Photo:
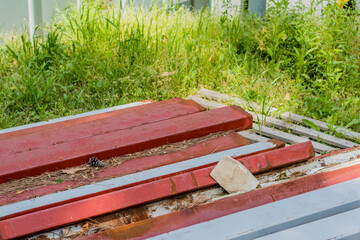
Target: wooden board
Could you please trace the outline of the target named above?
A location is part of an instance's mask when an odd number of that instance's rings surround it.
[[[252,107],[259,111],[260,110],[260,106],[253,102],[249,102],[245,100],[236,97],[232,97],[228,95],[205,89],[200,89],[197,94],[202,97],[217,101],[227,101],[232,102],[242,107],[251,109]],[[302,124],[304,119],[312,122],[319,127],[322,131],[328,131],[330,130],[327,123],[314,119],[303,116],[289,112],[285,112],[280,115],[281,118],[292,121],[297,123]],[[345,137],[351,139],[355,139],[360,141],[360,133],[359,133],[340,127],[334,125],[332,128],[335,132],[341,133]],[[279,110],[275,108],[271,108],[269,112],[270,114],[274,113]]]
[[[260,136],[248,136],[249,139],[254,138],[261,139],[262,135],[270,138],[274,138],[292,144],[304,142],[309,140],[309,137],[299,136],[285,132],[275,129],[264,126],[260,127],[259,125],[254,123],[253,126],[254,129],[257,134],[260,134]],[[212,101],[206,100],[195,96],[191,96],[187,99],[192,99],[203,106],[208,109],[213,109],[221,107],[226,106],[225,104],[219,103]],[[315,141],[311,141],[313,145],[316,152],[319,153],[329,152],[337,149]],[[258,117],[254,116],[253,120],[256,121]],[[316,134],[311,135],[316,137]],[[243,133],[247,135],[249,134]],[[333,136],[327,135],[331,137]]]

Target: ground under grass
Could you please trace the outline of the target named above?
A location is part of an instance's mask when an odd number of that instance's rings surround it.
[[[231,15],[211,14],[208,10],[192,12],[185,8],[157,9],[144,10],[132,8],[122,10],[116,5],[106,5],[99,2],[86,3],[80,12],[69,10],[58,15],[52,23],[42,29],[43,35],[33,42],[24,34],[4,38],[5,45],[0,47],[0,129],[24,124],[145,99],[159,100],[192,94],[201,87],[239,96],[246,99],[325,121],[331,124],[344,126],[360,131],[360,79],[360,41],[358,12],[345,11],[336,5],[330,5],[320,13],[300,8],[291,11],[287,7],[288,1],[281,1],[269,9],[264,19],[257,19],[239,12]]]

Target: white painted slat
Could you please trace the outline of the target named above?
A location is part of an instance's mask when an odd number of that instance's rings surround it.
[[[291,134],[274,129],[264,126],[261,127],[261,132],[259,125],[254,123],[253,127],[257,133],[264,135],[271,138],[275,138],[285,142],[288,143],[294,144],[296,143],[300,143],[305,141],[309,141],[309,138],[305,137],[302,137]],[[311,141],[315,151],[319,153],[328,152],[335,150],[337,150],[335,148],[313,141]]]
[[[356,209],[360,207],[360,178],[327,187],[261,206],[204,222],[163,234],[157,236],[149,239],[187,239],[208,240],[210,235],[212,239],[241,239],[241,240],[258,238],[272,233],[281,231],[339,214]]]
[[[197,95],[213,100],[221,102],[221,101],[225,101],[236,104],[243,108],[251,110],[252,109],[259,111],[261,110],[261,108],[257,103],[244,100],[236,97],[232,97],[228,95],[219,93],[215,91],[212,91],[207,89],[201,88],[197,93]],[[277,109],[275,108],[270,108],[269,114],[270,113],[277,111]]]
[[[200,89],[197,94],[203,97],[218,101],[229,101],[244,107],[248,108],[249,104],[244,100],[236,97],[232,97],[228,95],[205,89]],[[312,122],[319,127],[322,131],[328,131],[330,130],[327,125],[327,123],[314,119],[288,112],[283,113],[279,116],[284,119],[292,121],[303,125],[303,119],[305,119]],[[336,126],[334,126],[334,131],[340,133],[345,137],[352,139],[356,139],[356,140],[360,141],[360,133],[354,132],[344,128]],[[258,111],[261,107],[255,103],[251,103],[255,107]],[[279,109],[271,108],[270,113],[276,112]]]
[[[297,123],[302,124],[304,119],[312,122],[320,128],[321,130],[326,131],[330,131],[329,126],[328,128],[327,123],[314,119],[303,116],[296,114],[288,112],[286,112],[280,115],[280,117],[284,119],[293,121]],[[344,128],[343,127],[333,126],[335,132],[341,133],[343,136],[351,139],[355,139],[359,141],[360,141],[360,133],[355,132]]]
[[[291,134],[274,129],[269,127],[263,126],[260,127],[259,125],[254,123],[253,126],[254,129],[256,133],[267,136],[267,137],[274,138],[278,139],[285,142],[293,144],[298,143],[309,141],[309,138],[305,137],[302,137]]]
[[[212,100],[219,101],[219,102],[226,101],[232,103],[232,102],[237,105],[238,105],[243,108],[248,108],[249,106],[249,102],[243,99],[232,97],[228,95],[219,93],[218,92],[202,88],[196,94],[202,97],[205,97]],[[251,103],[257,108],[261,107],[255,103]]]
[[[244,137],[250,140],[257,142],[265,142],[269,140],[270,138],[265,137],[254,133],[250,133],[246,131],[241,131],[237,133]]]
[[[33,42],[35,37],[35,31],[38,26],[42,25],[43,18],[42,7],[42,1],[40,0],[28,0],[28,4],[29,28],[29,33],[31,41]]]
[[[266,117],[266,123],[267,125],[271,125],[281,129],[287,130],[288,129],[293,133],[309,137],[310,138],[316,140],[324,141],[324,142],[329,144],[330,145],[342,148],[348,148],[357,146],[358,144],[355,143],[347,140],[338,138],[325,133],[320,132],[313,129],[308,128],[291,123],[281,120],[270,117]],[[253,114],[255,122],[257,118],[256,114]]]
[[[266,136],[272,138],[278,139],[287,143],[293,144],[296,143],[300,143],[305,141],[309,141],[309,138],[305,137],[301,137],[291,134],[274,129],[264,126],[261,129],[262,129],[261,134]],[[227,105],[207,100],[195,96],[191,96],[187,99],[191,99],[197,102],[206,108],[211,109],[225,106]],[[313,146],[316,152],[318,153],[329,152],[333,150],[335,150],[335,148],[319,143],[312,141]],[[256,132],[256,133],[260,134],[260,130],[259,125],[258,125],[254,123],[253,127]],[[256,117],[254,117],[254,120],[256,120]]]
[[[227,106],[227,105],[220,103],[212,101],[206,100],[196,96],[190,96],[187,98],[185,99],[190,99],[195,101],[207,109],[212,109],[219,108]]]
[[[261,151],[275,147],[274,143],[266,142],[261,143],[256,143],[207,155],[172,164],[167,165],[119,177],[72,189],[47,195],[2,206],[0,206],[0,218],[15,213],[20,212],[50,204],[59,202],[107,190],[150,179],[187,170],[209,164],[218,162],[225,154],[231,157],[246,155],[256,152]]]

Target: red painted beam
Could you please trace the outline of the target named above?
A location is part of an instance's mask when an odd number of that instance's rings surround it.
[[[80,117],[75,119],[71,119],[58,122],[52,123],[47,124],[20,130],[4,133],[0,134],[0,140],[30,134],[37,132],[43,131],[54,128],[59,128],[68,126],[87,122],[114,116],[124,113],[125,110],[129,108],[124,108],[126,109],[121,109],[103,113],[91,115],[91,116]],[[145,101],[140,101],[143,102],[154,103],[154,101],[152,100],[143,100]],[[175,98],[174,101],[180,101],[183,99],[179,98]],[[137,108],[142,106],[143,105],[139,106],[132,107],[132,109]]]
[[[356,165],[340,169],[316,174],[289,181],[235,196],[222,199],[217,201],[176,212],[171,213],[154,218],[144,220],[127,225],[122,226],[106,231],[90,235],[77,238],[79,240],[108,239],[144,239],[207,221],[270,203],[312,191],[360,177],[360,165]]]
[[[19,237],[76,222],[88,218],[108,213],[141,204],[142,204],[183,193],[215,185],[216,183],[209,175],[214,166],[210,166],[173,176],[127,188],[93,197],[88,198],[77,201],[19,216],[14,217],[0,221],[0,230],[4,239]],[[300,145],[304,151],[298,152],[294,161],[298,163],[301,153],[305,161],[312,157],[311,152],[312,145],[307,142],[280,149],[285,152],[295,148],[298,149]],[[278,160],[273,160],[270,166],[279,167],[281,163],[289,164],[291,160],[288,159],[289,155],[278,155]],[[251,169],[254,174],[263,170],[263,166],[260,166],[256,169]],[[241,162],[247,163],[252,160],[247,158]],[[262,155],[268,153],[259,153]]]
[[[252,172],[260,173],[261,172],[269,171],[270,169],[274,169],[278,167],[283,167],[289,164],[292,164],[310,159],[314,156],[314,150],[312,145],[310,141],[293,145],[288,147],[275,150],[261,154],[254,155],[246,158],[238,159],[242,164]]]
[[[90,177],[88,181],[93,182],[103,180],[133,173],[182,161],[221,151],[246,145],[251,143],[251,141],[232,131],[230,134],[200,143],[183,150],[161,155],[157,155],[135,159],[129,160],[118,166],[111,167],[98,171],[94,177]],[[2,205],[14,202],[25,200],[36,196],[40,196],[68,189],[69,187],[74,188],[83,185],[83,181],[64,181],[62,183],[43,187],[24,192],[13,197],[6,196],[0,197],[0,205]]]
[[[287,147],[274,150],[253,155],[248,157],[240,156],[235,158],[247,168],[254,174],[262,173],[263,172],[286,166],[291,164],[300,162],[308,160],[314,156],[314,150],[312,145],[310,141],[302,143],[296,144]],[[210,175],[211,171],[213,170],[214,166],[210,166],[202,168],[192,171],[193,176],[195,176],[198,186],[202,188],[208,187],[216,185],[215,181]]]
[[[24,177],[37,175],[47,171],[51,171],[74,166],[86,163],[90,157],[95,156],[101,159],[105,159],[130,153],[136,152],[170,143],[204,136],[216,132],[232,130],[240,130],[252,128],[252,116],[240,108],[235,106],[229,106],[208,111],[196,113],[176,118],[153,123],[91,137],[31,151],[15,154],[10,156],[0,157],[0,162],[2,166],[0,170],[0,183],[8,181],[10,179],[16,179]]]
[[[15,137],[0,140],[0,156],[6,156],[18,153],[30,151],[80,139],[82,139],[98,135],[117,131],[146,124],[182,116],[206,110],[200,105],[193,100],[171,99],[163,101],[131,108],[121,110],[114,116],[83,123],[74,124],[58,128],[53,128],[42,131]]]

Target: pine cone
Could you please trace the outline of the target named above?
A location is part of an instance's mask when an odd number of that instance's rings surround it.
[[[88,164],[92,167],[103,167],[106,165],[96,157],[91,157],[88,162]]]

